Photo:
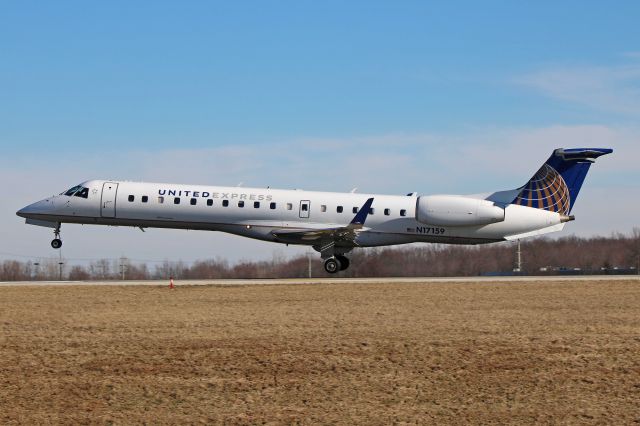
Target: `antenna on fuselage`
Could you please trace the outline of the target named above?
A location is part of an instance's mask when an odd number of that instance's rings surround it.
[[[355,188],[354,188],[349,192],[352,193],[356,193],[358,189],[356,186]]]

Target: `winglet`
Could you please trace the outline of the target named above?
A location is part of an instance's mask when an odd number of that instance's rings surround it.
[[[360,209],[351,222],[349,226],[355,227],[359,227],[363,226],[370,212],[371,206],[375,198],[369,198]]]

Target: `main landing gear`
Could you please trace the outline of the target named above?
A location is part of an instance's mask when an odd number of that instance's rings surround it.
[[[325,271],[331,274],[334,274],[340,271],[346,270],[350,266],[350,262],[348,258],[342,255],[336,255],[327,259],[326,259],[324,263],[324,267]]]
[[[61,223],[57,223],[57,227],[54,230],[54,234],[55,238],[51,241],[51,247],[55,249],[60,249],[62,245],[62,241],[60,238],[60,233]]]
[[[324,268],[327,273],[331,274],[335,274],[348,268],[350,264],[349,259],[344,254],[352,250],[353,247],[346,247],[342,246],[336,247],[335,241],[331,241],[323,245],[318,244],[313,246],[314,249],[321,254],[321,258],[324,259]]]

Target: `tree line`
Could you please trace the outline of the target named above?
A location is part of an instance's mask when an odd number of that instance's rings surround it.
[[[292,258],[275,258],[270,261],[243,261],[233,264],[221,258],[195,261],[191,263],[166,261],[151,267],[144,263],[131,262],[126,259],[105,259],[94,261],[87,265],[60,265],[58,261],[52,260],[39,262],[8,260],[0,261],[0,281],[59,280],[115,280],[123,278],[123,264],[125,280],[143,280],[176,278],[181,279],[285,278],[298,278],[311,276],[316,277],[330,276],[324,270],[318,254],[314,253],[311,259],[304,255]],[[354,249],[350,254],[351,267],[337,276],[347,277],[422,276],[469,276],[511,274],[516,266],[516,242],[504,242],[489,245],[467,246],[428,244],[383,248]],[[635,228],[630,235],[619,234],[606,237],[594,237],[588,238],[571,236],[554,239],[550,238],[529,239],[521,242],[522,274],[535,275],[566,273],[592,274],[599,273],[637,273],[640,262],[640,228]]]

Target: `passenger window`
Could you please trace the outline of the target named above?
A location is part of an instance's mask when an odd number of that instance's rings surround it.
[[[213,204],[213,199],[207,199],[207,206],[212,206]]]
[[[159,196],[158,198],[158,202],[159,204],[163,204],[164,202],[164,198],[163,196]]]
[[[179,203],[180,205],[180,199],[179,197],[175,197],[174,200],[174,204],[178,205]]]
[[[142,196],[141,199],[142,203],[147,203],[148,201],[148,196],[144,195],[146,196]]]
[[[244,206],[244,201],[240,200],[242,201],[238,201],[238,207],[243,208]]]
[[[358,207],[353,207],[352,211],[354,214],[358,213]]]
[[[337,206],[337,213],[343,213],[343,206]]]
[[[134,195],[129,195],[128,197],[128,201],[131,202],[133,202],[135,198]]]
[[[223,207],[228,207],[229,205],[229,201],[227,200],[223,200],[222,203]]]
[[[190,203],[192,205],[196,205],[197,203],[197,199],[195,198],[191,198]]]
[[[254,208],[260,208],[260,202],[256,201],[254,203]]]
[[[287,203],[286,207],[288,211],[289,210],[292,210],[292,203]]]
[[[308,204],[304,203],[302,204],[301,205],[301,210],[304,211],[308,211]]]
[[[391,209],[387,208],[385,209],[384,210],[384,215],[389,216],[390,214],[390,210]]]
[[[276,204],[275,202],[271,202],[270,205],[270,209],[275,210],[276,208]]]
[[[400,216],[406,216],[406,211],[405,209],[401,209],[400,212]]]

